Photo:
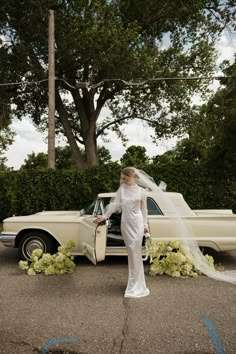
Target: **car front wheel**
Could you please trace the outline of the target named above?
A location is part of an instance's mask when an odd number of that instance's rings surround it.
[[[47,235],[42,232],[38,231],[33,231],[24,235],[21,240],[19,246],[19,258],[25,260],[26,260],[30,261],[32,252],[36,249],[40,249],[45,253],[55,253],[56,249],[56,246],[54,242]]]

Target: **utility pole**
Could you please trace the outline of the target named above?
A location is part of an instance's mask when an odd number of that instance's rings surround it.
[[[54,21],[54,10],[49,9],[49,24],[48,43],[49,41],[48,50],[48,56],[49,60],[48,65],[48,91],[49,89],[48,98],[49,113],[48,120],[48,168],[55,169],[55,38],[54,31],[55,33],[54,26],[55,28]]]

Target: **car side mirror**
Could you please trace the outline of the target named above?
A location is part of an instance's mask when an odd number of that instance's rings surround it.
[[[81,217],[82,216],[85,215],[85,209],[81,209],[80,212]]]

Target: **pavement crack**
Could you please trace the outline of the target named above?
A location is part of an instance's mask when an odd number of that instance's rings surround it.
[[[128,325],[128,319],[130,311],[129,312],[130,308],[129,303],[126,298],[125,300],[124,298],[123,302],[125,315],[124,313],[124,321],[121,333],[118,337],[114,339],[112,348],[111,353],[112,354],[122,354],[122,350],[124,346],[125,341],[128,335],[129,330]]]

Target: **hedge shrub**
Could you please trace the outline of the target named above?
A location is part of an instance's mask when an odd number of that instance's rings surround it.
[[[99,193],[111,191],[115,191],[119,185],[119,175],[122,167],[117,163],[113,162],[105,165],[84,170],[60,170],[20,171],[0,172],[0,221],[9,216],[14,215],[25,215],[44,210],[78,210],[88,205],[96,196]],[[167,182],[167,191],[176,191],[182,193],[185,199],[192,209],[217,208],[228,208],[236,211],[236,181],[233,175],[225,177],[222,174],[208,169],[206,165],[198,165],[187,162],[174,163],[158,165],[150,164],[146,166],[145,171],[153,177],[158,185],[161,180]]]

